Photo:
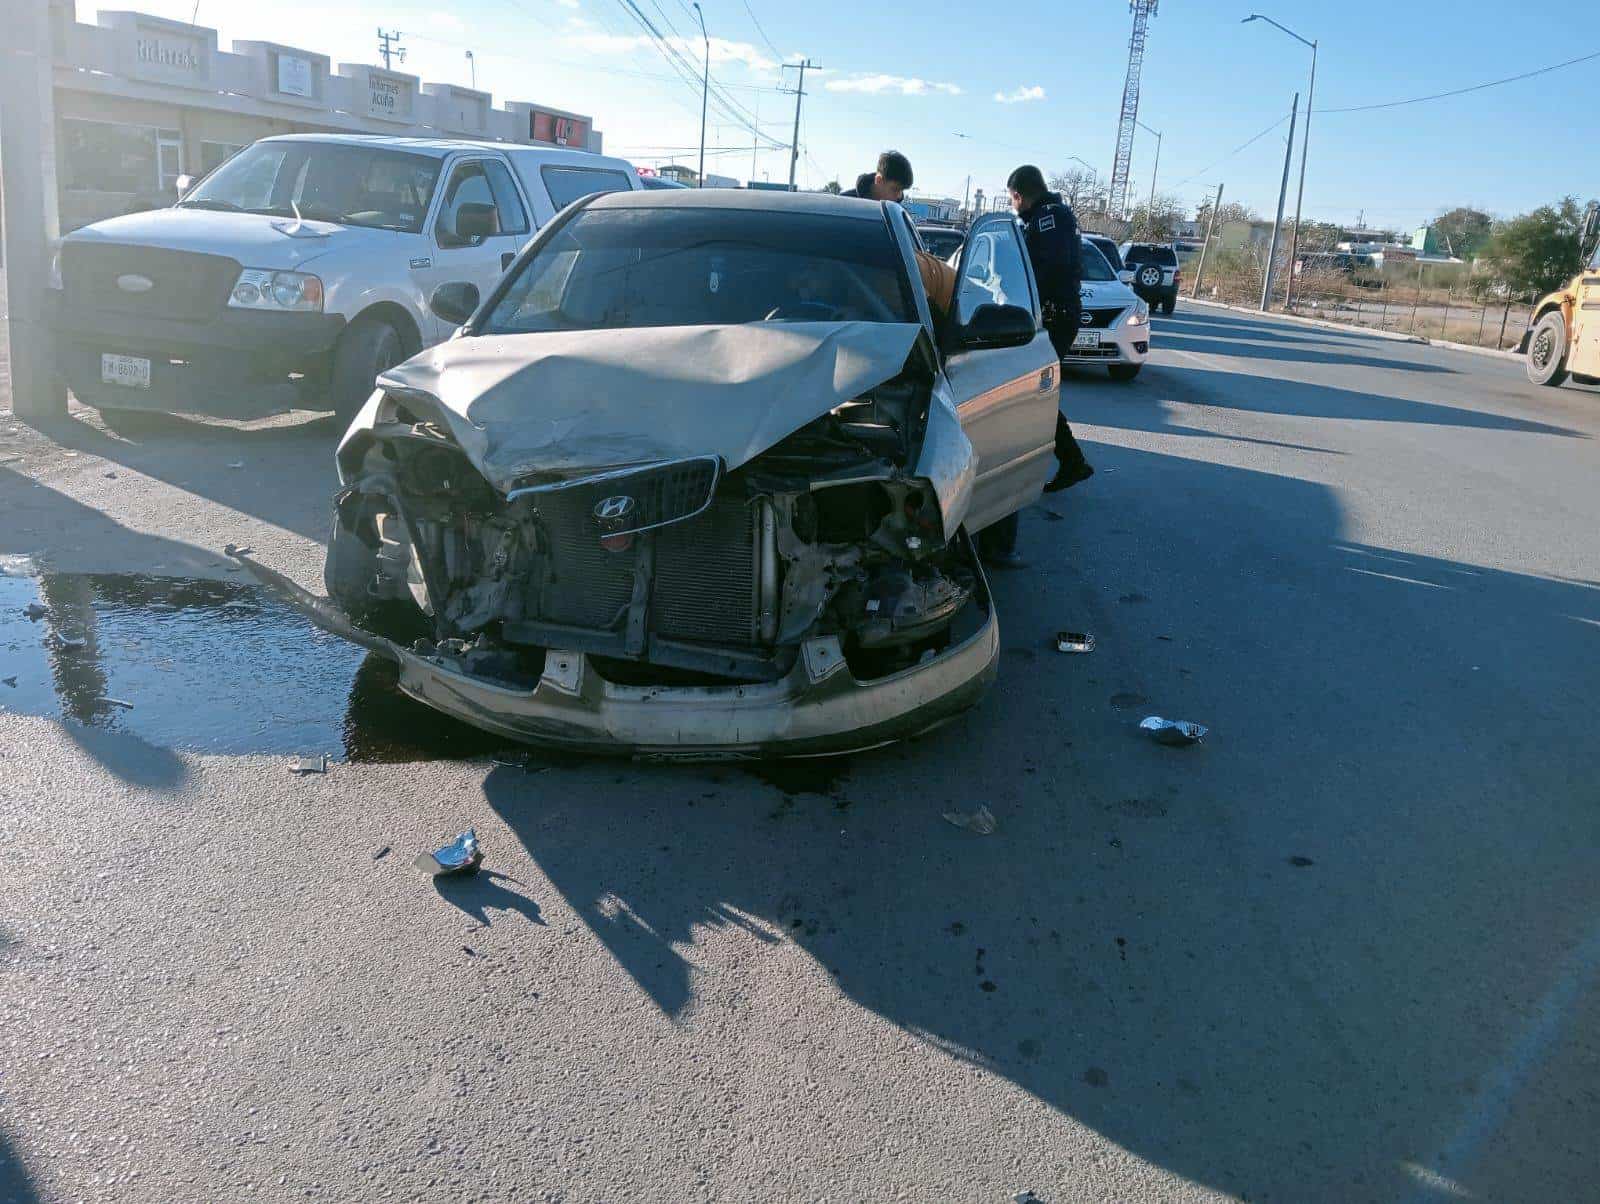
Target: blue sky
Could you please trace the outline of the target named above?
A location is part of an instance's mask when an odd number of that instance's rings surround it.
[[[775,142],[788,143],[794,97],[779,92],[779,60],[807,55],[827,70],[807,77],[799,180],[805,187],[852,178],[889,145],[911,156],[922,192],[962,197],[968,179],[992,194],[1015,164],[1031,160],[1052,171],[1080,156],[1106,175],[1111,165],[1131,17],[1123,0],[1087,0],[1074,4],[864,4],[857,0],[701,0],[713,45],[712,75]],[[218,27],[223,38],[265,38],[333,54],[340,61],[374,61],[377,24],[406,33],[407,69],[430,79],[468,82],[467,47],[475,51],[479,85],[506,99],[531,100],[593,115],[609,150],[642,163],[694,161],[699,132],[699,91],[678,80],[618,0],[461,0],[453,6],[339,1],[262,4],[200,0],[198,23]],[[1594,78],[1599,60],[1473,95],[1385,111],[1313,116],[1305,207],[1308,218],[1413,227],[1449,205],[1470,204],[1507,216],[1571,193],[1588,196],[1600,187],[1577,148],[1600,145],[1600,108],[1560,104]],[[1264,23],[1241,25],[1252,1],[1166,0],[1153,20],[1144,69],[1140,119],[1165,134],[1157,184],[1193,205],[1208,188],[1225,181],[1228,195],[1268,214],[1275,205],[1285,129],[1224,157],[1288,110],[1292,93],[1305,87],[1310,52]],[[1350,0],[1334,9],[1312,0],[1268,0],[1264,12],[1320,44],[1317,109],[1381,102],[1460,87],[1600,50],[1600,20],[1569,16],[1555,37],[1510,36],[1523,25],[1486,0],[1397,4]],[[743,178],[787,178],[787,149],[751,151],[753,135],[713,109],[707,168]],[[637,0],[661,29],[685,36],[684,52],[697,62],[702,47],[687,0]],[[1140,130],[1131,174],[1139,194],[1148,192],[1155,140]],[[126,6],[188,21],[194,0],[134,0]]]

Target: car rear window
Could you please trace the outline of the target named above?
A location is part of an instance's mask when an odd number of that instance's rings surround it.
[[[1124,258],[1127,265],[1152,263],[1164,266],[1177,266],[1177,257],[1172,248],[1167,246],[1131,245]]]

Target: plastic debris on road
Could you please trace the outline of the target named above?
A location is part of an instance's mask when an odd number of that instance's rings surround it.
[[[50,613],[48,608],[36,602],[30,603],[24,608],[24,612],[27,618],[31,621],[37,621],[45,617]]]
[[[87,645],[87,638],[80,636],[69,636],[56,633],[51,633],[47,640],[51,647],[63,652],[83,650]]]
[[[245,465],[244,461],[236,461],[234,462],[229,462],[226,466],[230,469],[243,469]]]
[[[290,767],[290,771],[298,775],[327,773],[327,754],[316,754],[314,755],[301,755],[295,758]]]
[[[1141,721],[1140,728],[1151,736],[1158,743],[1174,746],[1186,746],[1199,743],[1206,737],[1209,729],[1196,723],[1178,720],[1170,720],[1157,716],[1150,716]]]
[[[976,811],[965,813],[953,810],[943,812],[941,817],[952,825],[969,830],[981,835],[993,834],[997,827],[997,820],[987,806],[980,806]]]
[[[1058,652],[1083,654],[1092,652],[1095,647],[1095,640],[1092,634],[1080,632],[1060,631],[1055,638]]]
[[[450,844],[432,852],[420,853],[412,863],[421,871],[435,877],[454,873],[475,871],[483,860],[474,829],[469,829]]]
[[[253,553],[253,548],[249,546],[239,546],[228,542],[224,549],[224,555],[231,557],[237,557],[247,555]]]
[[[134,709],[134,703],[108,696],[101,696],[98,700],[100,703],[128,710]]]

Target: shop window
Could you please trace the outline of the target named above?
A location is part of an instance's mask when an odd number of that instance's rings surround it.
[[[69,118],[62,120],[63,164],[65,190],[134,194],[153,192],[160,183],[157,131],[151,127],[108,123]]]

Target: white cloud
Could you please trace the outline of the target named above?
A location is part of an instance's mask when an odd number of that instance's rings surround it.
[[[825,90],[837,92],[874,94],[897,94],[909,96],[920,96],[933,94],[960,95],[963,89],[953,84],[928,81],[913,77],[902,77],[885,74],[873,74],[827,81]]]
[[[580,7],[579,0],[556,0],[556,3],[562,7],[570,9],[577,9]]]
[[[619,55],[653,47],[653,40],[645,35],[620,35],[580,30],[568,37],[568,42],[580,49],[599,55]],[[772,70],[779,64],[749,43],[714,37],[710,41],[710,56],[713,66],[737,63],[758,71]],[[671,36],[664,40],[693,63],[700,63],[706,44],[695,38]],[[570,0],[575,7],[577,0]]]
[[[997,102],[1004,104],[1010,104],[1044,100],[1046,95],[1044,87],[1036,85],[1031,86],[1020,86],[1008,93],[995,92],[993,99]]]

